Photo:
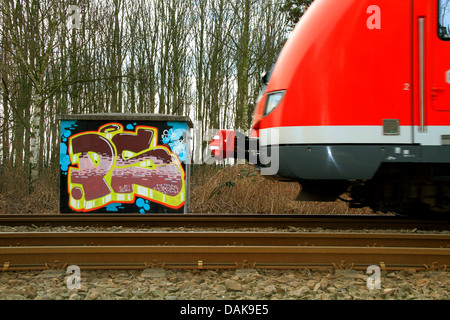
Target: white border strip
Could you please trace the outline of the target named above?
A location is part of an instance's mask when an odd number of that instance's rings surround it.
[[[263,146],[271,145],[270,140],[270,136],[278,135],[279,139],[279,144],[406,144],[415,143],[427,146],[440,146],[442,143],[442,135],[450,135],[450,126],[427,126],[427,132],[421,132],[419,126],[400,126],[400,135],[383,135],[383,126],[309,126],[307,127],[280,127],[264,129],[260,129],[260,145]]]
[[[427,126],[427,133],[419,132],[419,126],[414,126],[414,137],[412,126],[400,126],[400,135],[383,135],[383,126],[297,126],[295,127],[279,127],[263,129],[260,130],[260,145],[263,146],[271,145],[269,137],[275,134],[279,136],[279,144],[407,144],[416,143],[424,145],[441,145],[441,141],[442,135],[450,135],[450,126]]]
[[[412,131],[410,126],[400,126],[400,135],[383,135],[383,126],[299,126],[297,127],[282,127],[262,129],[268,137],[278,131],[280,144],[353,144],[394,143],[412,143]],[[262,133],[260,143],[263,147],[268,144]]]
[[[428,145],[433,146],[442,145],[442,135],[450,135],[450,126],[432,126],[426,125],[426,132],[421,131],[419,126],[414,126],[414,142],[423,145]]]

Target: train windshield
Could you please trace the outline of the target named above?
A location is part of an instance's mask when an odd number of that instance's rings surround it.
[[[439,36],[441,39],[450,40],[450,0],[439,0]]]
[[[261,80],[264,85],[268,85],[269,81],[275,65],[275,63],[273,63],[269,70],[263,75]]]
[[[278,59],[279,54],[276,55],[275,61],[271,66],[268,71],[264,74],[263,74],[261,79],[262,85],[261,91],[257,99],[256,103],[258,103],[264,94],[266,90],[270,79],[276,63]]]
[[[275,63],[273,63],[270,69],[263,75],[262,76],[261,80],[262,84],[263,84],[259,95],[256,101],[257,104],[260,101],[266,90],[273,70],[274,69]]]

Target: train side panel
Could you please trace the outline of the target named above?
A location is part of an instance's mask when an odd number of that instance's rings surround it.
[[[372,1],[350,0],[336,1],[316,0],[297,27],[281,53],[274,70],[267,89],[268,93],[279,90],[287,89],[281,104],[260,122],[260,129],[280,128],[281,143],[412,143],[412,112],[411,108],[412,94],[412,54],[411,0],[386,1]],[[396,119],[400,124],[401,129],[398,135],[383,135],[383,121],[387,119]]]

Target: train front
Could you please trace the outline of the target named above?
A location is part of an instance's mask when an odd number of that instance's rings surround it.
[[[410,143],[407,131],[399,132],[396,123],[408,124],[411,120],[411,114],[405,111],[411,100],[410,92],[402,90],[410,63],[399,59],[409,48],[409,37],[399,38],[394,36],[400,18],[406,10],[407,2],[402,1],[385,7],[384,14],[393,25],[388,27],[387,21],[381,32],[370,25],[373,14],[371,2],[367,0],[315,0],[296,26],[280,53],[274,66],[264,77],[264,92],[257,102],[253,117],[252,130],[248,137],[239,132],[220,130],[211,145],[214,158],[221,160],[229,157],[245,159],[261,168],[261,175],[281,180],[299,181],[303,189],[298,200],[333,201],[341,194],[347,191],[351,183],[372,179],[386,155],[383,148],[385,144]],[[396,52],[384,48],[396,46]],[[385,132],[391,126],[393,131]],[[385,119],[395,119],[392,123]]]
[[[319,112],[327,112],[318,108],[310,109],[306,107],[315,102],[302,93],[304,85],[310,83],[309,93],[313,91],[323,95],[312,87],[321,81],[318,75],[313,76],[314,72],[311,64],[308,60],[309,48],[318,43],[318,35],[323,24],[323,9],[328,13],[334,9],[329,7],[330,0],[316,0],[292,32],[278,56],[276,61],[262,78],[262,91],[256,102],[251,129],[249,133],[244,133],[231,130],[219,130],[210,144],[211,154],[217,161],[229,158],[244,159],[258,167],[263,176],[275,179],[297,181],[304,177],[298,174],[298,166],[295,146],[304,143],[305,136],[295,131],[299,128],[310,125],[308,121]]]

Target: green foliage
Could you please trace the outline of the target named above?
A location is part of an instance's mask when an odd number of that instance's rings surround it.
[[[233,181],[227,181],[222,185],[225,185],[227,187],[234,187],[236,183]]]

